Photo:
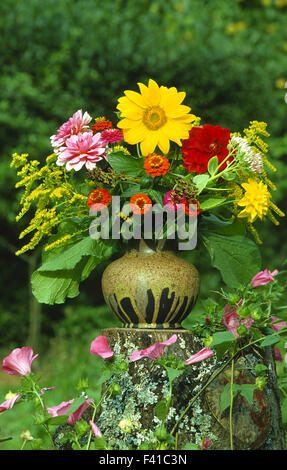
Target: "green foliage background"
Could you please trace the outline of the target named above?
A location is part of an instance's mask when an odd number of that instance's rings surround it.
[[[9,348],[27,344],[31,323],[30,310],[33,303],[29,289],[29,279],[32,268],[40,260],[36,256],[16,258],[13,253],[20,245],[18,237],[21,227],[15,223],[19,194],[14,188],[15,174],[9,167],[11,155],[14,151],[30,153],[31,158],[42,159],[51,152],[49,137],[78,109],[86,110],[94,117],[104,115],[115,122],[115,110],[117,99],[125,89],[137,90],[137,82],[152,78],[161,84],[176,87],[187,92],[186,102],[204,123],[218,124],[236,131],[247,127],[251,120],[267,121],[270,134],[270,155],[278,170],[272,178],[279,188],[273,197],[283,211],[287,211],[286,197],[287,175],[285,162],[287,149],[285,86],[287,74],[287,3],[283,0],[106,0],[102,3],[98,0],[7,0],[0,3],[0,66],[0,124],[0,213],[2,230],[1,237],[0,332],[0,348]],[[58,330],[64,331],[72,337],[81,335],[81,331],[116,323],[104,307],[104,315],[94,315],[94,306],[103,304],[100,282],[103,265],[91,278],[83,283],[80,297],[61,306],[42,306],[41,347],[45,348]],[[267,222],[260,232],[265,242],[262,248],[262,268],[281,269],[286,258],[286,221],[278,228]],[[195,252],[191,256],[201,272],[203,298],[212,289],[217,289],[223,284],[216,270],[212,269],[207,255]]]

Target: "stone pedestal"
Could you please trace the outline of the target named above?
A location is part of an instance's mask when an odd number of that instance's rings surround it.
[[[101,410],[95,421],[104,435],[109,446],[115,449],[124,450],[133,448],[137,449],[140,445],[149,440],[154,430],[160,422],[155,413],[155,404],[167,397],[169,390],[169,382],[164,369],[149,358],[144,358],[129,364],[129,370],[120,376],[117,382],[121,388],[121,395],[104,398]],[[256,378],[254,369],[256,364],[264,362],[268,369],[268,383],[262,391],[255,389],[252,405],[239,394],[235,399],[233,405],[233,440],[235,449],[244,449],[277,450],[285,448],[285,434],[282,427],[280,403],[272,348],[246,350],[244,355],[236,359],[235,364],[234,384],[254,383]],[[220,397],[227,380],[228,368],[217,376],[190,408],[176,429],[178,449],[182,449],[189,442],[200,443],[204,436],[211,441],[210,449],[226,450],[230,449],[229,417],[229,408],[220,417]],[[115,354],[122,354],[128,358],[133,351],[146,348],[154,343],[168,340],[175,332],[178,337],[176,342],[166,348],[165,354],[171,353],[183,361],[204,347],[201,341],[191,331],[182,329],[169,330],[110,328],[102,331]],[[189,366],[188,371],[175,379],[173,383],[173,396],[171,408],[165,422],[168,432],[172,430],[179,417],[192,399],[223,364],[214,357]],[[131,420],[132,428],[130,432],[123,431],[118,424],[123,419]]]

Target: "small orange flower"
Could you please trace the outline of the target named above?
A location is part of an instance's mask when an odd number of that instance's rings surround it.
[[[93,131],[96,132],[107,129],[111,129],[113,126],[112,122],[109,120],[103,119],[105,118],[101,118],[97,120],[96,120],[95,124],[94,124],[91,126]]]
[[[135,195],[130,198],[130,207],[134,214],[142,215],[146,213],[146,212],[150,210],[152,202],[150,198],[145,194],[141,193]]]
[[[154,153],[155,154],[149,155],[145,158],[145,160],[144,167],[147,174],[151,175],[153,177],[164,175],[169,171],[170,167],[170,166],[169,162],[167,158],[161,155],[158,155]]]
[[[184,198],[181,202],[181,203],[184,207],[185,213],[190,216],[193,217],[198,216],[200,212],[200,204],[198,200],[192,199],[194,200]],[[190,207],[188,206],[190,205],[195,205],[197,206],[197,210],[194,209],[196,208]]]
[[[103,188],[96,188],[98,189],[92,191],[89,196],[88,199],[87,204],[89,207],[93,207],[96,211],[98,205],[98,209],[99,211],[101,209],[100,205],[103,205],[108,206],[111,201],[111,197],[110,192]]]

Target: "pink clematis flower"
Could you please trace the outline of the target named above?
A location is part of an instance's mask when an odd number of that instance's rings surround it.
[[[147,357],[154,360],[162,356],[164,352],[165,347],[170,345],[176,342],[177,338],[177,334],[174,334],[167,340],[163,342],[157,342],[152,345],[146,349],[133,352],[130,358],[130,362],[133,362],[138,360],[144,357]]]
[[[169,190],[165,195],[163,201],[163,203],[167,210],[175,212],[182,210],[184,210],[185,207],[184,204],[182,204],[178,202],[174,202],[173,196],[174,192],[174,190]]]
[[[47,407],[47,412],[53,417],[61,416],[67,414],[74,400],[75,399],[72,399],[66,402],[64,401],[58,405],[53,407]]]
[[[10,375],[15,375],[17,374],[22,375],[26,375],[31,372],[31,364],[36,357],[39,355],[37,354],[33,356],[33,351],[31,347],[24,347],[20,348],[15,348],[8,356],[3,359],[2,366],[2,370]]]
[[[74,412],[70,414],[68,419],[67,421],[70,425],[74,426],[76,422],[80,420],[82,415],[86,410],[93,402],[95,400],[86,399],[83,404],[79,406],[79,408]]]
[[[234,336],[235,338],[239,337],[238,332],[237,334],[237,329],[239,325],[245,325],[248,330],[249,332],[249,330],[252,325],[254,321],[250,316],[244,319],[240,320],[240,316],[236,313],[237,307],[241,306],[243,303],[243,299],[240,299],[236,307],[230,308],[229,304],[226,304],[226,305],[224,309],[224,315],[222,319],[223,324],[226,326],[227,330],[231,332]]]
[[[277,321],[281,319],[280,318],[276,316],[272,316],[272,321],[273,319],[271,326],[274,331],[279,331],[287,326],[287,323],[284,321]]]
[[[21,398],[21,394],[18,394],[14,396],[5,401],[1,404],[0,405],[0,413],[4,411],[9,410],[14,406],[15,402],[19,400]]]
[[[107,337],[105,336],[99,336],[93,340],[90,347],[90,352],[95,355],[102,357],[104,359],[108,359],[112,358],[114,354],[111,350],[108,344]]]
[[[84,165],[88,170],[92,170],[95,168],[98,161],[102,160],[105,155],[106,149],[105,143],[101,138],[101,133],[84,132],[77,135],[73,135],[67,139],[64,146],[60,148],[58,154],[57,165],[61,166],[66,165],[66,169],[69,171],[73,169],[78,172]]]
[[[96,438],[98,438],[102,437],[102,434],[100,430],[96,424],[91,420],[90,419],[89,423],[94,434]]]
[[[188,365],[196,363],[206,359],[209,358],[213,357],[214,353],[211,349],[207,348],[203,348],[197,353],[191,356],[190,358],[186,360],[186,364]]]
[[[279,271],[277,269],[272,272],[270,270],[266,269],[263,271],[261,271],[258,273],[252,278],[251,283],[253,287],[254,288],[267,284],[270,282],[274,281],[274,276],[278,274]]]
[[[89,130],[88,124],[89,124],[92,118],[86,111],[83,116],[82,110],[78,110],[73,116],[58,129],[57,134],[50,137],[51,143],[53,147],[56,154],[61,146],[62,147],[70,136],[79,134],[81,132]]]

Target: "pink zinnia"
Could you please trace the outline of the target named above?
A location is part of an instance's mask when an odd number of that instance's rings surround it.
[[[114,354],[111,350],[108,344],[107,337],[105,336],[99,336],[93,340],[90,347],[90,352],[95,355],[102,357],[104,359],[108,359],[112,358]]]
[[[79,171],[84,165],[88,170],[92,170],[96,167],[96,163],[102,159],[106,151],[105,143],[101,139],[101,134],[99,133],[94,134],[91,132],[85,132],[77,135],[73,135],[66,140],[66,146],[60,148],[59,150],[57,164],[61,166],[66,164],[66,168],[69,172],[72,169]]]
[[[194,364],[195,363],[200,362],[208,358],[209,358],[213,357],[214,353],[211,349],[207,348],[203,348],[197,353],[193,355],[188,359],[186,361],[186,365]]]
[[[98,438],[102,437],[102,434],[100,430],[96,424],[91,420],[90,419],[89,423],[94,434],[96,438]]]
[[[170,211],[176,212],[184,209],[184,204],[179,203],[174,201],[174,194],[175,194],[174,190],[169,190],[165,195],[163,201],[164,206]]]
[[[78,110],[73,116],[58,129],[57,134],[50,137],[52,145],[56,153],[62,145],[63,146],[68,138],[72,135],[76,135],[80,133],[89,129],[88,125],[92,118],[86,111],[83,116],[82,110]]]
[[[1,404],[0,405],[0,413],[7,410],[11,409],[14,405],[16,401],[17,401],[21,398],[21,394],[18,394],[10,398]]]
[[[274,276],[278,274],[278,270],[277,269],[272,272],[270,270],[266,269],[263,271],[261,271],[254,276],[251,281],[251,283],[253,287],[254,288],[267,284],[270,282],[274,281]]]
[[[8,356],[3,359],[2,366],[2,370],[10,375],[15,375],[17,374],[22,375],[26,375],[31,372],[31,365],[33,361],[39,355],[37,354],[33,356],[33,351],[31,347],[24,347],[20,348],[15,348]]]
[[[146,349],[133,352],[130,358],[130,362],[133,362],[138,360],[144,357],[147,357],[154,360],[162,356],[164,352],[165,347],[170,345],[176,342],[177,338],[177,334],[174,334],[167,340],[163,342],[157,342],[152,345]]]
[[[86,410],[93,402],[93,400],[88,399],[86,400],[85,400],[83,404],[79,406],[79,408],[74,412],[70,414],[68,419],[67,421],[70,425],[74,426],[76,422],[80,420],[82,415]]]
[[[104,130],[101,132],[101,136],[102,140],[106,143],[104,144],[107,145],[110,143],[117,143],[122,141],[124,137],[123,136],[123,132],[118,129],[106,129],[108,130]]]
[[[72,399],[66,402],[64,401],[58,405],[53,407],[47,407],[47,412],[53,417],[61,416],[67,414],[74,400],[75,399]]]

